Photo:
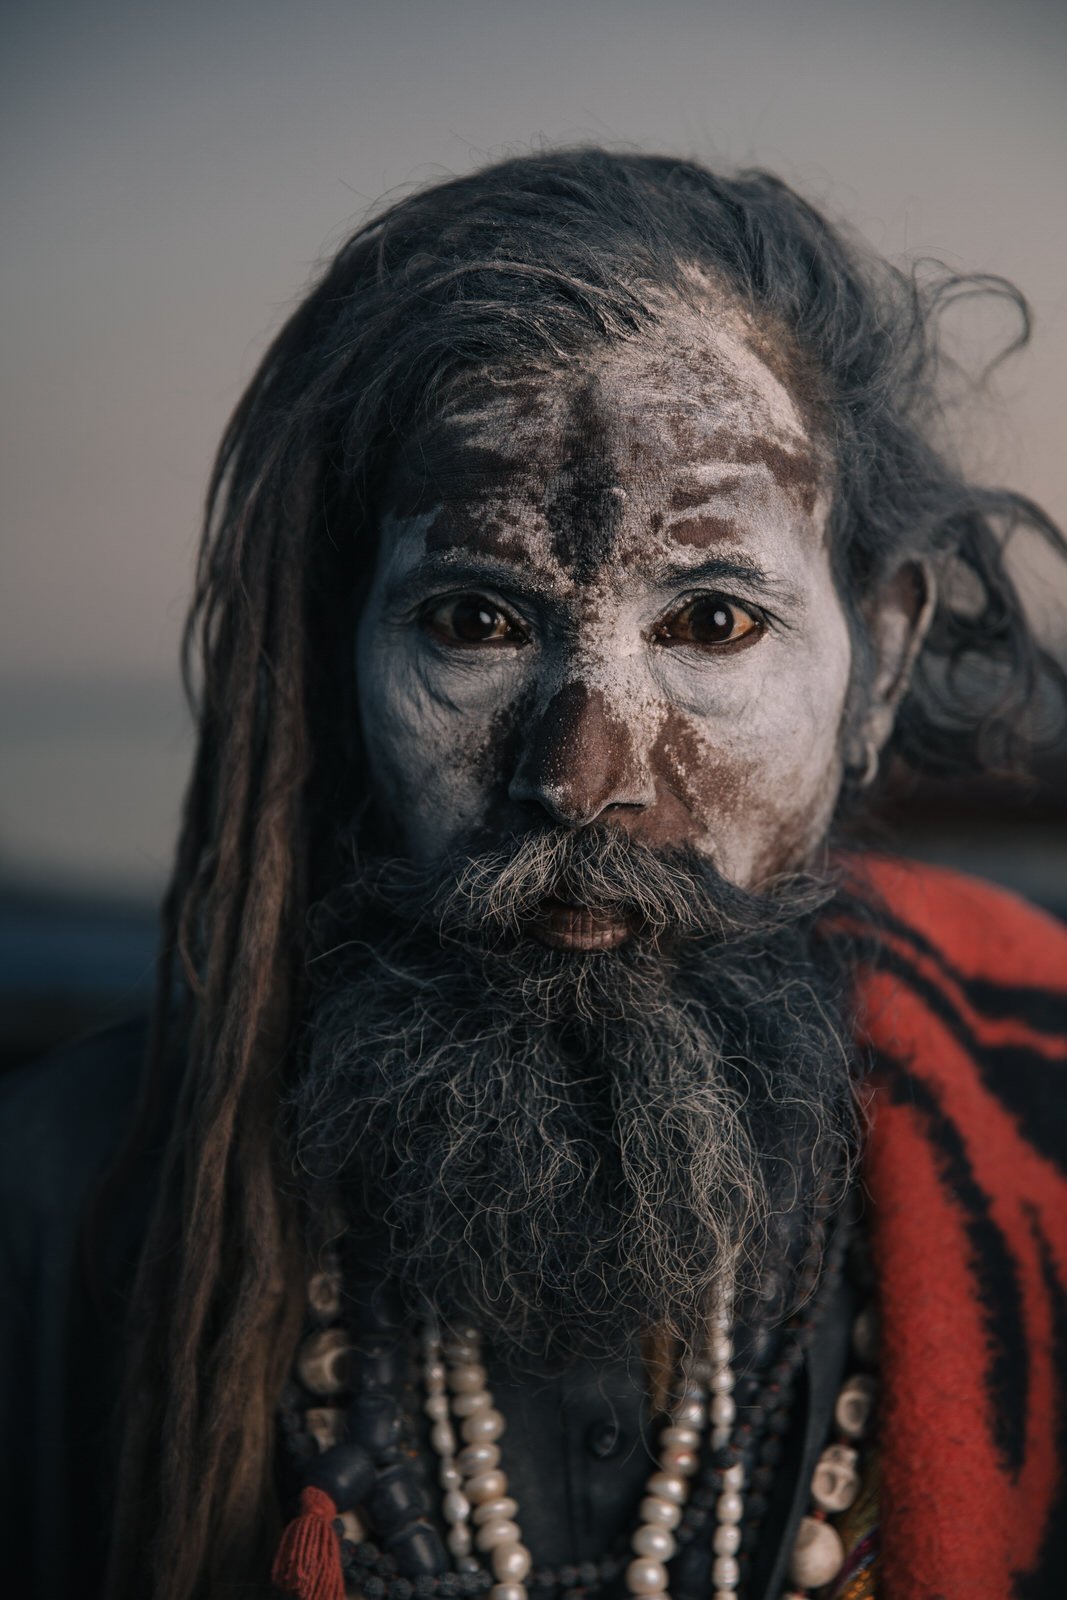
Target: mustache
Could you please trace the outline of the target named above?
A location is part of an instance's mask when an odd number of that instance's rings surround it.
[[[718,945],[767,937],[824,907],[833,897],[836,885],[828,878],[799,873],[781,877],[756,892],[742,889],[727,880],[709,859],[690,848],[659,849],[635,841],[619,828],[594,824],[580,830],[548,829],[495,842],[476,834],[437,864],[424,865],[401,859],[357,860],[357,877],[339,892],[350,901],[354,891],[364,908],[389,921],[433,931],[445,944],[512,947],[538,922],[547,903],[560,903],[630,926],[632,941],[648,949],[681,940]]]

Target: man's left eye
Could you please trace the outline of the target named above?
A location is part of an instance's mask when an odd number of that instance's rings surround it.
[[[658,642],[665,644],[710,647],[733,644],[763,628],[762,621],[737,602],[722,595],[708,594],[691,599],[656,626],[655,635]]]

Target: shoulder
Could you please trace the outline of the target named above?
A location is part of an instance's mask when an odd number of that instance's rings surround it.
[[[959,1479],[953,1536],[960,1550],[975,1548],[974,1505],[1014,1504],[1001,1553],[989,1546],[1007,1574],[1018,1557],[1020,1528],[1029,1520],[1029,1561],[1050,1576],[1059,1508],[1054,1419],[1064,1400],[1055,1376],[1067,1363],[1067,1093],[1067,929],[1007,890],[940,868],[873,856],[861,859],[854,887],[870,907],[869,918],[856,918],[874,960],[861,985],[863,1035],[871,1050],[863,1170],[884,1340],[884,1482],[905,1505],[922,1451],[927,1478]],[[897,1537],[894,1556],[901,1574],[913,1555]],[[943,1520],[945,1493],[930,1500]],[[1053,1530],[1042,1551],[1042,1524]]]
[[[904,859],[870,854],[848,858],[849,876],[861,895],[874,901],[877,921],[885,927],[887,939],[906,939],[917,955],[930,954],[968,980],[1043,991],[1061,999],[1064,1022],[1067,1026],[1067,926],[1009,890],[949,869]]]
[[[945,1131],[951,1125],[975,1161],[983,1151],[1002,1176],[988,1182],[992,1193],[1009,1170],[1033,1172],[1034,1156],[1060,1185],[1067,1177],[1067,928],[1009,891],[946,869],[882,857],[860,857],[853,862],[852,887],[871,904],[871,923],[862,930],[874,948],[873,962],[860,983],[861,1033],[874,1052],[881,1089],[892,1100]]]

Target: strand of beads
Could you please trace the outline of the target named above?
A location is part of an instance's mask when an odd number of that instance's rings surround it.
[[[802,1277],[797,1297],[801,1308],[793,1313],[784,1327],[781,1340],[763,1375],[734,1378],[729,1370],[734,1357],[732,1333],[713,1317],[709,1332],[708,1361],[696,1363],[695,1372],[714,1386],[714,1395],[731,1394],[736,1414],[732,1419],[729,1405],[715,1408],[719,1419],[716,1443],[693,1485],[688,1503],[675,1534],[684,1580],[690,1586],[697,1581],[691,1546],[704,1544],[705,1534],[716,1555],[736,1555],[740,1571],[739,1589],[746,1581],[749,1556],[758,1543],[761,1521],[782,1451],[781,1438],[786,1426],[797,1375],[839,1281],[845,1241],[845,1230],[837,1229],[820,1273],[817,1256]],[[742,1522],[708,1527],[722,1493],[743,1491]],[[728,1502],[723,1511],[736,1509],[735,1503]]]
[[[788,1568],[793,1587],[782,1600],[804,1600],[815,1590],[821,1590],[839,1576],[847,1555],[840,1534],[827,1517],[846,1513],[853,1504],[860,1490],[859,1448],[871,1428],[876,1395],[876,1380],[870,1372],[857,1372],[847,1377],[836,1399],[833,1416],[834,1437],[821,1454],[814,1470],[810,1490],[811,1508],[800,1524]],[[872,1307],[865,1307],[857,1318],[853,1335],[853,1349],[861,1362],[872,1366],[875,1353],[874,1317]]]
[[[431,1422],[431,1443],[439,1458],[439,1482],[443,1492],[441,1511],[450,1528],[445,1542],[459,1572],[478,1570],[478,1563],[472,1556],[471,1505],[463,1490],[463,1476],[456,1459],[457,1441],[451,1418],[446,1382],[447,1375],[439,1333],[436,1327],[428,1327],[423,1338],[423,1375],[426,1391],[424,1409]]]
[[[494,1405],[481,1355],[478,1331],[467,1327],[443,1344],[452,1414],[465,1443],[455,1460],[462,1478],[461,1493],[468,1505],[474,1526],[474,1545],[487,1557],[495,1582],[490,1591],[490,1600],[527,1600],[526,1580],[532,1560],[515,1519],[518,1503],[509,1496],[506,1477],[500,1469],[499,1441],[505,1426],[503,1417]]]
[[[668,1426],[662,1430],[657,1468],[647,1480],[645,1496],[639,1505],[639,1523],[630,1543],[635,1556],[626,1569],[625,1580],[628,1593],[650,1600],[667,1600],[667,1563],[677,1551],[675,1535],[690,1488],[690,1480],[698,1465],[702,1430],[707,1418],[707,1390],[691,1367],[684,1373],[678,1400],[670,1412]]]
[[[741,1540],[741,1524],[744,1511],[744,1467],[739,1460],[723,1469],[721,1490],[716,1501],[712,1575],[715,1600],[733,1600],[740,1580],[740,1568],[737,1556]],[[736,1415],[734,1395],[732,1297],[728,1289],[722,1294],[713,1314],[709,1344],[712,1436],[713,1451],[723,1450],[729,1443]]]
[[[361,1306],[360,1331],[350,1333],[340,1320],[342,1308],[339,1271],[335,1259],[328,1257],[329,1266],[314,1274],[308,1284],[309,1318],[314,1326],[300,1344],[295,1361],[295,1389],[318,1403],[304,1408],[302,1422],[289,1427],[299,1459],[302,1484],[328,1492],[339,1512],[333,1528],[341,1541],[341,1558],[365,1541],[364,1509],[375,1528],[394,1571],[410,1582],[430,1576],[447,1567],[447,1556],[438,1533],[427,1516],[428,1506],[410,1455],[403,1445],[404,1416],[402,1399],[407,1361],[394,1312],[371,1294]]]
[[[826,1242],[823,1222],[819,1222],[823,1242],[814,1246],[802,1271],[796,1298],[799,1308],[786,1324],[785,1337],[776,1357],[772,1360],[752,1404],[741,1396],[748,1383],[741,1382],[736,1392],[741,1419],[734,1432],[729,1454],[743,1464],[744,1507],[739,1558],[742,1589],[749,1580],[753,1559],[762,1539],[762,1524],[768,1508],[770,1492],[782,1458],[782,1441],[788,1428],[797,1379],[805,1357],[838,1290],[852,1233],[848,1205]]]

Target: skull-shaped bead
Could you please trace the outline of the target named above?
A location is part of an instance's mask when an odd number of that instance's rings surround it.
[[[834,1416],[838,1429],[849,1439],[861,1439],[867,1433],[873,1409],[876,1391],[875,1381],[870,1375],[856,1374],[847,1379],[840,1392],[835,1405]]]
[[[869,1304],[859,1312],[854,1322],[852,1335],[853,1349],[859,1361],[865,1364],[874,1364],[877,1355],[878,1341],[878,1320],[874,1306]]]
[[[859,1477],[857,1469],[857,1450],[842,1444],[833,1444],[823,1451],[813,1474],[811,1485],[811,1497],[817,1507],[826,1512],[837,1513],[848,1509],[855,1501],[859,1488]]]
[[[309,1306],[316,1317],[327,1319],[339,1314],[341,1307],[341,1280],[339,1268],[324,1268],[315,1272],[309,1277],[307,1285],[307,1297]]]
[[[345,1391],[349,1383],[350,1344],[348,1334],[341,1328],[326,1328],[310,1335],[301,1346],[296,1359],[296,1373],[303,1386],[313,1394],[325,1397],[336,1395]]]
[[[341,1442],[344,1434],[345,1413],[342,1409],[335,1407],[312,1407],[306,1411],[304,1419],[306,1429],[320,1451],[324,1451]]]

